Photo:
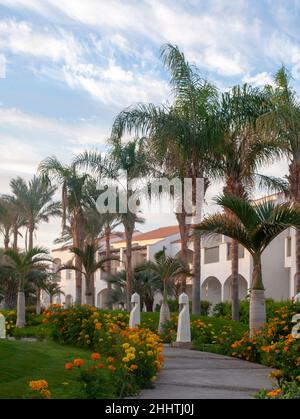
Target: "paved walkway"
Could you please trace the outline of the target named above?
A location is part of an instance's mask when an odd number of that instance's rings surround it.
[[[155,388],[151,390],[143,390],[137,399],[231,399],[251,399],[256,391],[262,388],[271,388],[271,383],[268,376],[271,370],[263,366],[221,355],[184,349],[165,347],[164,353],[165,357],[165,366],[161,373],[159,373]]]

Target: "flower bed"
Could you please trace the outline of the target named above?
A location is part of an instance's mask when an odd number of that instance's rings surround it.
[[[94,307],[84,306],[77,306],[66,309],[55,306],[44,312],[44,318],[43,322],[51,327],[53,338],[59,342],[90,348],[102,358],[98,365],[102,364],[105,371],[114,374],[114,381],[117,393],[120,397],[126,394],[132,394],[139,388],[151,387],[156,374],[161,368],[163,362],[162,345],[157,334],[146,328],[128,328],[128,313],[120,312],[110,313],[98,311]],[[104,375],[100,372],[94,367],[82,373],[82,379],[99,383],[99,374]],[[78,366],[75,361],[73,366]]]
[[[260,393],[260,396],[264,395],[269,398],[284,398],[292,385],[294,394],[296,388],[300,397],[299,376],[300,378],[300,340],[293,338],[291,333],[293,325],[291,321],[293,316],[299,311],[297,305],[290,305],[288,306],[283,306],[275,312],[275,316],[269,321],[264,329],[250,338],[247,332],[240,340],[238,340],[231,345],[231,355],[245,360],[260,363],[278,369],[277,375],[279,387],[274,389],[273,392],[265,393]]]

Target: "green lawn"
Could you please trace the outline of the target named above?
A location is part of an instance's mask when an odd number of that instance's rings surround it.
[[[89,359],[91,352],[86,350],[60,345],[50,342],[36,342],[16,341],[0,340],[0,399],[9,398],[22,398],[28,389],[28,381],[33,380],[44,379],[48,381],[53,398],[76,398],[80,396],[80,385],[77,380],[78,370],[66,371],[64,368],[65,363],[71,361],[75,358]]]

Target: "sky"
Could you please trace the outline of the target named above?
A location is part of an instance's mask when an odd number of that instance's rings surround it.
[[[272,82],[273,74],[284,63],[291,72],[295,89],[300,93],[300,0],[75,0],[0,0],[0,192],[9,193],[9,180],[19,175],[29,180],[36,171],[39,162],[47,156],[55,155],[64,162],[69,162],[74,154],[90,148],[105,151],[113,120],[122,109],[137,102],[164,103],[171,98],[168,77],[158,56],[161,44],[170,43],[178,45],[190,63],[196,64],[204,77],[215,83],[223,91],[238,83],[247,82],[257,86]],[[53,239],[59,235],[59,220],[41,226],[37,233],[37,239],[40,244],[52,247]],[[138,228],[143,230],[176,223],[174,216],[150,216],[144,225]],[[278,162],[264,169],[265,173],[281,176],[286,174],[287,162]],[[220,189],[220,185],[214,185],[208,192],[208,205],[212,196]]]

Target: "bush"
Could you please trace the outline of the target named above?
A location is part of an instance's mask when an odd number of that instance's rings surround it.
[[[296,306],[291,301],[281,302],[276,302],[272,299],[266,299],[266,309],[267,321],[272,318],[276,317],[276,312],[283,307],[291,308]],[[215,317],[222,318],[229,320],[232,318],[231,313],[231,302],[222,302],[215,305],[213,309],[212,315]],[[249,321],[249,300],[243,300],[239,302],[239,321],[244,324],[248,325]]]
[[[160,369],[163,361],[162,346],[157,334],[146,328],[128,328],[128,313],[122,312],[111,312],[97,311],[94,307],[84,306],[76,306],[66,309],[55,306],[44,312],[44,323],[50,327],[54,339],[60,342],[93,349],[100,353],[106,364],[108,370],[114,373],[115,386],[122,395],[137,388],[147,388],[152,386],[152,379]],[[95,381],[97,387],[98,373],[92,371],[88,377]]]
[[[277,368],[281,371],[283,380],[291,381],[296,379],[300,374],[300,340],[292,337],[291,332],[293,325],[291,322],[293,315],[300,312],[300,303],[287,306],[283,306],[274,313],[275,317],[269,320],[265,327],[262,331],[258,332],[251,338],[246,334],[239,340],[232,344],[231,355],[249,361],[258,362],[271,367]]]

